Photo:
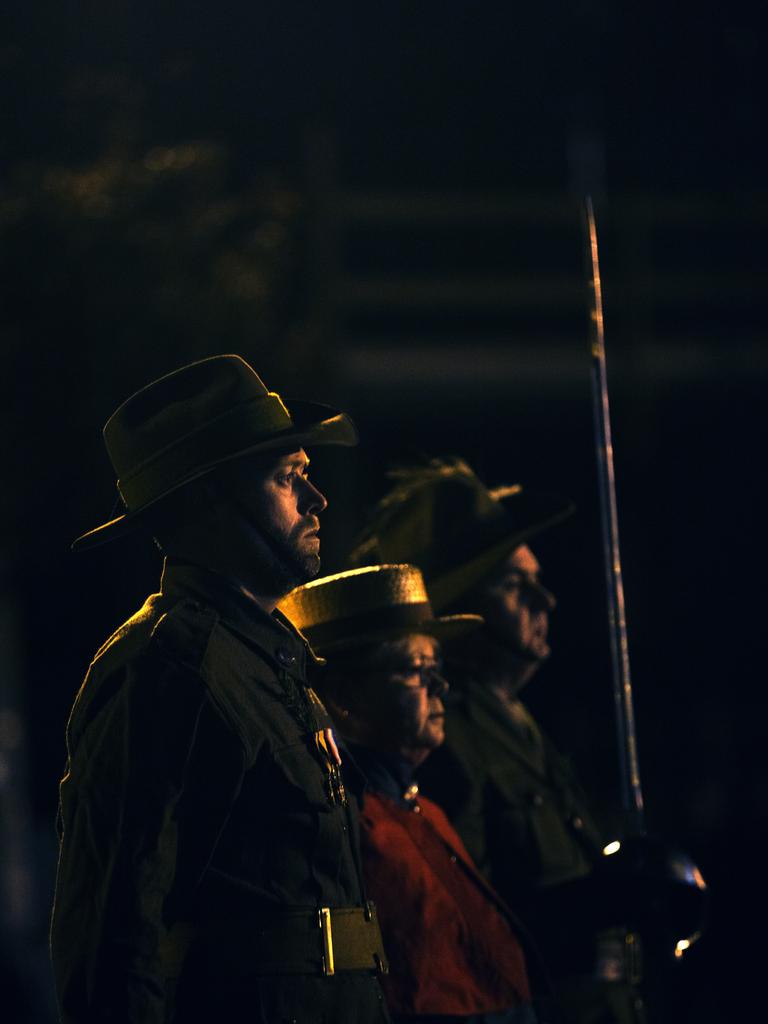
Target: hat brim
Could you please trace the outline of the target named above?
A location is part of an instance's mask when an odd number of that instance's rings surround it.
[[[422,568],[433,609],[440,611],[458,600],[491,572],[502,559],[528,540],[572,515],[575,510],[573,502],[556,494],[524,490],[519,493],[499,499],[507,514],[503,519],[493,521],[483,529],[478,529],[464,546],[458,545],[442,560],[429,565],[414,558],[414,562]]]
[[[96,547],[131,534],[144,524],[147,511],[154,508],[167,497],[192,482],[206,475],[219,466],[246,456],[277,449],[311,447],[330,445],[353,446],[358,443],[358,433],[353,421],[346,413],[318,403],[286,400],[293,422],[292,427],[207,463],[173,484],[150,501],[137,508],[118,516],[78,537],[71,545],[72,550],[78,552]]]
[[[457,614],[440,617],[406,625],[395,625],[378,629],[362,630],[341,638],[321,644],[314,644],[312,640],[311,629],[303,632],[313,650],[323,658],[339,652],[413,635],[428,635],[440,642],[454,639],[478,628],[484,624],[483,617],[475,614]]]

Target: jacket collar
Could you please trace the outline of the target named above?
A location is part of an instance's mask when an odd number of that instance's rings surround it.
[[[306,678],[307,662],[319,662],[302,634],[278,611],[268,614],[239,588],[237,584],[212,570],[188,562],[166,559],[161,579],[161,600],[171,602],[186,599],[214,609],[225,626],[265,654],[278,666],[300,679]]]
[[[411,764],[396,754],[386,754],[352,743],[347,743],[347,747],[357,768],[365,780],[366,785],[372,792],[385,795],[405,809],[410,809],[413,804],[413,798],[407,799],[405,795],[413,785],[415,770]]]
[[[508,714],[502,703],[490,688],[471,678],[465,678],[457,682],[452,691],[458,704],[464,707],[468,716],[507,749],[515,758],[538,776],[546,777],[546,772],[542,773],[539,751],[528,751],[508,718]],[[542,736],[546,755],[550,749],[546,737]],[[450,729],[450,708],[449,710],[448,728]]]

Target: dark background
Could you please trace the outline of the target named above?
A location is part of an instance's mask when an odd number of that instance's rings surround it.
[[[588,190],[595,196],[600,236],[620,518],[641,762],[650,828],[687,849],[711,885],[710,927],[670,980],[665,1020],[725,1021],[757,1006],[766,800],[761,557],[757,512],[763,472],[762,411],[768,366],[762,249],[768,214],[761,105],[763,40],[751,5],[578,2],[511,3],[261,4],[58,3],[37,1],[5,7],[0,43],[5,96],[0,214],[3,290],[2,381],[3,495],[0,543],[0,855],[6,973],[35,981],[10,1018],[33,1024],[52,1020],[44,946],[55,859],[54,817],[66,714],[93,651],[154,586],[160,565],[141,539],[76,558],[68,550],[74,536],[109,517],[116,493],[99,430],[116,405],[144,383],[195,358],[226,351],[240,352],[281,394],[343,404],[361,427],[361,448],[318,455],[314,476],[331,498],[324,529],[324,569],[341,569],[347,544],[384,488],[389,465],[419,454],[461,454],[493,485],[518,481],[572,495],[579,514],[537,544],[547,581],[558,596],[551,661],[531,686],[530,703],[560,745],[572,754],[598,805],[616,806],[617,782],[589,388],[589,353],[578,200]]]

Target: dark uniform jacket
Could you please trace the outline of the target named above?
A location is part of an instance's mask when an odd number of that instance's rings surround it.
[[[315,739],[328,723],[324,709],[304,683],[307,661],[313,657],[302,637],[279,615],[268,616],[222,578],[191,565],[168,565],[160,589],[98,652],[74,705],[67,730],[68,764],[60,795],[60,852],[52,930],[52,955],[60,1010],[64,1024],[151,1024],[246,1020],[259,1024],[318,1022],[378,1022],[388,1019],[375,974],[355,971],[323,977],[313,924],[319,907],[358,907],[364,900],[357,850],[357,819],[330,786],[329,762]],[[304,920],[312,934],[300,936]]]
[[[602,850],[602,839],[570,764],[530,720],[536,734],[511,721],[506,708],[490,689],[470,680],[458,680],[452,675],[451,700],[447,704],[445,745],[431,755],[419,774],[420,787],[445,808],[476,862],[503,894],[515,895],[517,890],[552,886],[586,875]]]
[[[433,753],[418,774],[421,789],[444,808],[477,865],[537,937],[541,953],[556,974],[562,969],[590,969],[594,952],[591,939],[592,925],[588,918],[590,894],[585,883],[601,854],[603,839],[568,760],[560,754],[530,718],[529,723],[512,721],[507,708],[490,689],[454,671],[451,676],[452,689],[447,702],[445,745]]]
[[[408,790],[408,766],[396,759],[355,747],[353,752],[368,781],[361,818],[363,862],[369,890],[376,901],[389,958],[390,974],[381,980],[394,1019],[417,1020],[439,1016],[455,1021],[502,1015],[531,1003],[524,952],[505,907],[476,869],[459,836],[437,804]]]

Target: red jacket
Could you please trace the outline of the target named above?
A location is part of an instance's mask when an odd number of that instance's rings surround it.
[[[391,1011],[400,1014],[466,1015],[505,1010],[531,1001],[523,951],[512,929],[497,906],[495,894],[477,872],[457,833],[437,805],[421,796],[413,809],[404,809],[383,794],[366,793],[361,820],[363,861],[369,895],[375,900],[391,970],[382,980]]]

